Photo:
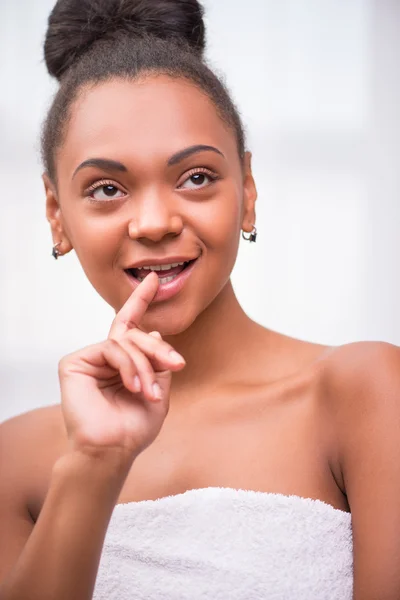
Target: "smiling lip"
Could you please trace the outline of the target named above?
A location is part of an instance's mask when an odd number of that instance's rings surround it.
[[[198,258],[198,256],[193,258],[184,257],[180,256],[174,256],[160,259],[154,258],[144,260],[141,262],[136,262],[136,264],[132,264],[124,270],[133,269],[137,269],[140,267],[145,267],[157,265],[162,265],[180,263],[189,262],[194,260]]]
[[[192,272],[198,261],[197,257],[180,273],[171,281],[167,283],[159,285],[157,292],[152,303],[157,302],[161,302],[170,299],[181,291]],[[153,258],[153,262],[141,263],[141,266],[168,264],[179,262],[188,262],[183,259],[168,258],[168,262],[165,260],[156,262]],[[134,277],[127,269],[125,272],[133,289],[136,289],[140,284],[139,280]],[[159,271],[156,273],[164,274],[166,271]],[[148,271],[149,274],[152,271]]]

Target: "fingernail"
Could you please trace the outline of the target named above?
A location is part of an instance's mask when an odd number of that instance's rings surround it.
[[[133,382],[133,386],[136,393],[137,391],[137,393],[141,391],[141,384],[140,380],[138,376],[135,376]]]
[[[162,398],[162,391],[160,387],[157,383],[154,383],[152,387],[153,389],[154,398],[157,400],[161,400]]]
[[[169,352],[169,358],[174,362],[178,364],[184,364],[185,362],[184,358],[178,353],[175,351],[173,350]]]

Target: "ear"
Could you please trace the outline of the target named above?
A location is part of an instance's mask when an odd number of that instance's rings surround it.
[[[53,245],[60,243],[58,247],[59,252],[62,256],[72,250],[72,246],[64,228],[61,210],[58,202],[56,189],[54,185],[47,174],[45,172],[42,177],[44,183],[46,196],[46,215],[47,219],[50,224],[53,241]]]
[[[251,168],[252,155],[250,152],[246,152],[244,157],[243,174],[243,189],[244,193],[243,200],[243,208],[242,229],[246,232],[250,233],[252,230],[256,222],[256,218],[255,205],[257,197],[257,191]]]

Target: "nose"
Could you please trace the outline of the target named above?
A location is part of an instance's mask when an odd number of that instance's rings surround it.
[[[148,194],[135,202],[134,214],[129,223],[129,238],[142,241],[149,240],[155,243],[159,242],[167,236],[176,237],[183,231],[183,220],[177,208],[177,204],[170,198],[158,192],[157,194]]]

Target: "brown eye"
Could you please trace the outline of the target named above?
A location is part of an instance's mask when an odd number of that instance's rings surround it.
[[[200,189],[207,186],[215,180],[212,176],[203,172],[199,172],[191,175],[186,180],[180,187],[182,189],[187,189],[191,190]]]
[[[99,201],[104,201],[118,199],[124,197],[125,194],[115,186],[110,184],[102,185],[91,191],[91,197]]]

